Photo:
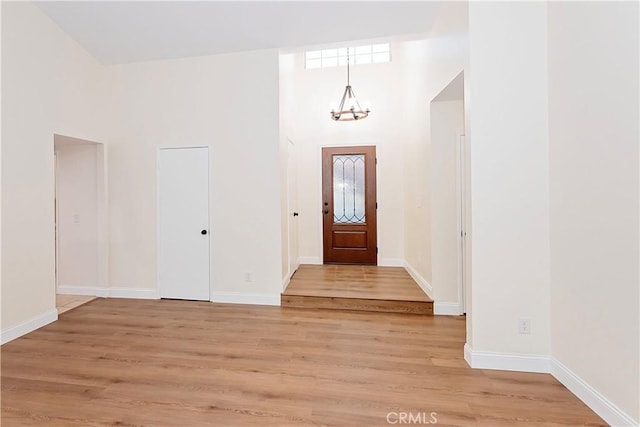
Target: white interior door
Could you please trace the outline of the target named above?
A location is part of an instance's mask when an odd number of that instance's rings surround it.
[[[208,148],[198,148],[160,149],[158,160],[158,199],[159,263],[158,274],[160,297],[165,298],[196,300],[210,300],[209,269],[210,262],[209,249],[209,183]]]
[[[289,274],[292,274],[298,267],[298,215],[297,192],[297,164],[296,159],[295,146],[293,142],[289,140],[288,147],[288,202],[289,224]]]

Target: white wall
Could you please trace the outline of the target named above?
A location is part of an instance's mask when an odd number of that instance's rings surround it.
[[[549,3],[549,122],[550,144],[551,289],[552,356],[634,420],[630,425],[640,425],[639,258],[639,159],[639,83],[638,2],[563,3]],[[621,419],[609,418],[607,422],[622,425]]]
[[[55,304],[53,202],[54,194],[54,133],[68,135],[101,142],[105,137],[104,112],[105,77],[102,66],[67,35],[63,32],[33,4],[20,2],[2,2],[2,226],[2,342],[56,318]]]
[[[2,292],[2,261],[1,263],[2,255],[2,222],[1,220],[2,192],[0,191],[0,335],[2,335],[0,338],[0,344],[6,342],[5,334],[1,332],[3,324],[1,313],[3,297],[4,292]],[[0,189],[2,188],[2,151],[1,149],[2,135],[0,135]],[[0,4],[0,42],[1,44],[2,24],[3,21],[2,16],[2,8]],[[2,102],[0,102],[0,131],[2,127],[2,118],[3,120],[2,111]],[[2,56],[0,53],[0,83],[2,80]],[[0,84],[0,99],[2,98],[2,94],[1,83]]]
[[[69,293],[74,292],[68,287],[101,287],[100,271],[101,257],[100,246],[98,180],[98,144],[90,143],[77,143],[69,144],[59,143],[61,136],[55,135],[56,170],[57,239],[57,279],[58,289],[67,288]]]
[[[462,100],[454,101],[435,101],[431,103],[431,172],[432,194],[431,203],[432,219],[432,279],[433,297],[440,306],[444,303],[448,303],[452,307],[461,305],[458,293],[459,273],[458,256],[458,246],[460,239],[459,231],[458,168],[459,145],[460,135],[464,134],[464,104]]]
[[[405,102],[412,112],[412,118],[408,124],[415,132],[405,140],[403,158],[404,218],[404,228],[405,232],[404,253],[407,267],[422,284],[430,288],[433,279],[432,270],[432,216],[431,167],[432,163],[430,117],[431,101],[462,71],[466,68],[468,59],[468,11],[466,2],[450,2],[443,5],[436,24],[426,40],[404,43],[402,49],[407,62],[402,80],[408,89],[408,95]]]
[[[473,235],[472,248],[472,289],[470,315],[472,326],[467,343],[473,350],[509,354],[548,355],[550,351],[549,206],[549,160],[547,113],[547,40],[546,3],[508,2],[501,3],[471,2],[469,6],[470,62],[470,97],[473,105],[470,116],[473,133],[470,143],[472,164],[471,174],[472,220]],[[518,320],[522,317],[531,320],[531,334],[518,334]]]
[[[159,147],[210,146],[210,176],[211,284],[212,298],[219,301],[238,300],[278,304],[282,282],[281,243],[281,178],[279,146],[278,79],[278,50],[266,50],[232,54],[114,66],[109,69],[115,114],[111,126],[112,136],[108,144],[109,172],[110,263],[109,274],[111,288],[120,288],[118,292],[153,297],[157,290],[156,269],[156,158]],[[246,273],[251,274],[251,281],[246,281]]]
[[[471,320],[465,356],[473,366],[550,372],[612,425],[638,425],[640,400],[639,235],[639,186],[638,7],[636,3],[470,3],[470,87],[472,140],[473,278]],[[531,335],[517,333],[517,318],[531,318]]]

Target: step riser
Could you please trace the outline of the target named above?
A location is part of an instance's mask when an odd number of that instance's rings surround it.
[[[412,314],[433,315],[433,302],[405,301],[382,300],[351,298],[327,297],[287,295],[281,295],[281,307],[307,308],[324,309],[348,310],[378,312],[401,313]]]

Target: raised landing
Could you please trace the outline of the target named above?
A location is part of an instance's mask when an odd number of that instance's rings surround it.
[[[388,267],[341,265],[300,265],[286,289],[281,295],[281,306],[286,307],[332,309],[433,315],[433,302],[402,267]]]

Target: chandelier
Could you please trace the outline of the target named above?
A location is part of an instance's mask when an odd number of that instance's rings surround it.
[[[343,94],[337,111],[334,109],[331,110],[331,118],[336,121],[350,121],[363,119],[367,117],[370,112],[370,108],[363,109],[357,100],[353,90],[350,84],[349,54],[347,50],[347,84]]]

